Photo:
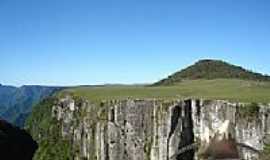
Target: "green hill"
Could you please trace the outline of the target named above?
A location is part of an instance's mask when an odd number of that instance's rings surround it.
[[[162,80],[154,84],[155,85],[169,85],[186,80],[207,79],[211,80],[212,79],[239,79],[243,80],[264,81],[270,81],[270,76],[264,75],[250,71],[239,66],[233,65],[223,61],[217,60],[201,60],[190,66],[184,69],[169,76],[169,77]]]
[[[93,102],[99,102],[103,100],[134,98],[152,98],[165,99],[188,98],[220,99],[234,101],[248,102],[269,103],[270,101],[270,76],[264,75],[247,70],[239,66],[236,66],[220,60],[201,60],[194,64],[184,69],[152,85],[118,85],[82,86],[71,88],[62,91],[57,95],[61,96],[67,92],[75,95],[84,97]]]

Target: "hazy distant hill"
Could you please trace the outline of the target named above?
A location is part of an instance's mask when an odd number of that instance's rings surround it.
[[[17,88],[18,87],[0,85],[0,117],[18,126],[23,126],[25,120],[28,115],[31,111],[32,110],[32,106],[37,103],[42,99],[47,97],[60,88],[58,87],[36,86],[24,86]]]
[[[270,81],[270,76],[265,75],[258,73],[253,72],[243,68],[239,66],[233,65],[223,61],[217,60],[201,60],[195,63],[195,64],[188,67],[169,76],[169,77],[162,80],[154,84],[157,85],[166,85],[175,83],[180,82],[183,80],[187,80],[206,79],[240,79],[245,80],[266,81]]]
[[[11,106],[13,106],[15,102],[12,97],[14,97],[11,95],[14,95],[17,89],[16,87],[10,86],[5,86],[0,84],[0,113],[1,113],[6,110]]]

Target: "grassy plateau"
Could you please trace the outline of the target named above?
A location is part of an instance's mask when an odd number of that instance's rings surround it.
[[[266,103],[270,103],[270,82],[254,81],[249,80],[229,79],[221,79],[207,80],[201,79],[199,80],[189,80],[180,82],[172,85],[160,86],[129,85],[115,85],[93,86],[84,86],[71,88],[64,90],[58,94],[60,96],[66,93],[69,93],[86,98],[87,99],[92,102],[99,102],[103,100],[121,99],[130,98],[140,98],[138,99],[145,98],[168,99],[195,98],[212,99],[227,100],[237,102],[251,102]]]

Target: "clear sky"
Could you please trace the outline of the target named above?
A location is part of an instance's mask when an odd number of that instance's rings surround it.
[[[265,0],[0,0],[0,83],[11,85],[36,84],[49,85],[69,85],[115,83],[149,83],[160,79],[203,58],[221,59],[255,71],[270,74],[270,0]]]

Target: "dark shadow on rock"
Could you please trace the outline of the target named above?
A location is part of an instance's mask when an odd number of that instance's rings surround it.
[[[32,158],[35,152],[38,147],[37,143],[33,140],[31,136],[26,131],[14,126],[3,120],[0,120],[0,159],[3,160],[32,160]]]

